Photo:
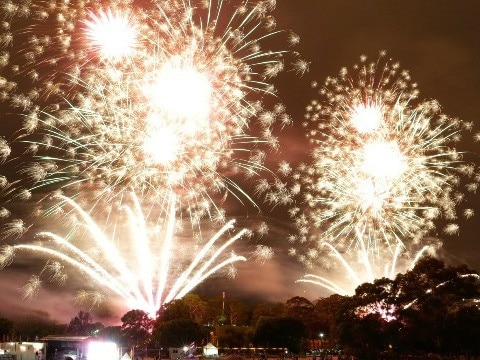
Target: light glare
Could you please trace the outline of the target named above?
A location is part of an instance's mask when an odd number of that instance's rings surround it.
[[[85,21],[86,27],[86,34],[93,47],[97,48],[103,58],[111,60],[119,60],[132,54],[136,44],[137,32],[136,28],[130,21],[128,14],[118,12],[114,13],[109,9],[106,13],[101,10],[98,15],[91,13],[90,16],[92,20]]]
[[[365,145],[363,152],[363,161],[362,168],[365,173],[375,178],[384,178],[394,180],[400,177],[405,172],[407,167],[404,155],[400,152],[397,143],[380,141],[381,142],[373,142]]]
[[[351,116],[351,121],[354,127],[358,132],[362,134],[366,134],[374,132],[380,125],[383,119],[383,114],[380,106],[374,105],[366,105],[362,104],[354,107]]]
[[[210,82],[205,74],[200,72],[190,65],[181,65],[181,59],[174,59],[169,62],[164,64],[145,88],[144,92],[152,107],[166,116],[168,120],[174,121],[179,119],[182,123],[182,130],[189,135],[208,128],[208,121],[210,113],[212,90]]]
[[[90,360],[118,360],[118,349],[116,344],[112,342],[99,342],[95,341],[88,344],[88,353],[87,358]]]

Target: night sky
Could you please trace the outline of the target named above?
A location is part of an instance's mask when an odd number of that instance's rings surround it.
[[[480,131],[480,2],[476,0],[308,0],[278,0],[275,14],[278,28],[292,30],[300,36],[300,44],[296,49],[304,59],[310,62],[310,71],[301,78],[290,72],[284,72],[275,80],[279,98],[285,105],[294,122],[293,126],[280,132],[281,149],[267,161],[274,167],[277,161],[285,159],[293,164],[308,160],[308,150],[301,125],[305,107],[316,94],[310,85],[312,81],[323,82],[327,76],[336,76],[343,66],[351,67],[363,55],[374,61],[380,50],[386,50],[389,58],[400,63],[402,69],[409,70],[412,80],[417,83],[421,99],[437,99],[444,113],[475,124],[474,132]],[[292,230],[282,209],[271,210],[265,205],[262,217],[249,208],[238,211],[238,218],[246,222],[261,218],[269,224],[271,230],[265,242],[275,249],[276,257],[263,265],[253,262],[238,265],[238,276],[234,279],[209,280],[197,289],[201,294],[220,295],[223,289],[233,298],[284,301],[299,294],[312,300],[330,294],[324,289],[295,283],[304,273],[302,267],[286,254],[288,247],[285,237]],[[19,290],[31,273],[29,264],[16,258],[15,265],[0,271],[0,316],[16,316],[23,313],[42,316],[67,322],[81,310],[72,300],[73,295],[69,288],[48,287],[42,290],[38,298],[28,302],[21,301]],[[480,248],[478,235],[480,231],[480,195],[476,194],[468,203],[476,210],[477,215],[461,226],[459,236],[442,238],[444,255],[480,271]],[[126,311],[113,301],[93,311],[94,319],[106,323],[118,323],[121,315]],[[462,151],[479,152],[480,143],[462,142],[457,148]]]

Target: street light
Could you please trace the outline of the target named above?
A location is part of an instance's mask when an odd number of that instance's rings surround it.
[[[323,332],[321,332],[319,333],[320,341],[320,349],[323,349],[323,339],[325,335]]]

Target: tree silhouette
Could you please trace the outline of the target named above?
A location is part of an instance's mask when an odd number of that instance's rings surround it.
[[[75,317],[71,319],[69,324],[67,328],[67,333],[71,335],[84,336],[92,336],[98,331],[102,330],[104,326],[99,322],[94,323],[90,313],[84,311],[80,311]]]
[[[122,316],[121,320],[122,322],[121,329],[126,345],[131,347],[136,346],[142,346],[146,344],[150,336],[150,334],[153,324],[153,320],[149,317],[147,313],[141,310],[131,310]]]

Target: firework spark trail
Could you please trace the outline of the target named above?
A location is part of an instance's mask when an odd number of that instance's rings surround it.
[[[39,242],[35,244],[20,244],[3,246],[0,258],[2,267],[9,265],[17,252],[26,251],[56,259],[74,267],[92,281],[92,287],[103,287],[124,298],[128,307],[142,309],[154,317],[162,304],[182,297],[207,278],[238,261],[246,261],[245,257],[234,253],[226,254],[227,249],[246,234],[247,230],[243,229],[219,244],[220,239],[234,228],[234,220],[229,221],[204,244],[198,250],[194,256],[185,255],[175,259],[177,265],[193,258],[186,268],[177,269],[179,274],[172,267],[175,251],[174,247],[175,227],[175,200],[171,199],[166,221],[166,228],[163,239],[156,239],[147,231],[146,220],[140,208],[138,199],[133,197],[134,208],[124,208],[132,231],[144,228],[132,236],[132,249],[127,251],[120,247],[126,245],[127,239],[109,239],[106,233],[100,229],[91,216],[70,198],[59,196],[63,206],[70,206],[82,218],[81,227],[85,227],[89,234],[88,239],[76,240],[71,235],[64,237],[47,231],[38,233]],[[34,294],[39,291],[30,287],[42,285],[40,276],[35,276],[36,281],[32,281],[26,289],[28,294]],[[64,266],[49,267],[50,259],[41,273],[65,271]],[[64,279],[63,274],[53,273],[49,279]],[[85,297],[86,291],[80,292]],[[139,249],[137,254],[134,249]]]
[[[398,64],[385,61],[382,55],[377,62],[368,63],[363,56],[360,63],[354,66],[353,76],[344,68],[338,78],[328,78],[318,92],[324,100],[312,100],[307,107],[304,124],[307,136],[312,145],[311,162],[303,164],[293,170],[286,164],[281,164],[280,170],[292,179],[286,184],[277,181],[271,189],[262,184],[256,190],[266,192],[268,201],[290,206],[289,212],[298,231],[288,238],[292,245],[290,253],[298,258],[310,270],[323,267],[334,259],[348,269],[347,262],[358,262],[369,279],[384,276],[385,266],[391,269],[398,252],[406,255],[415,249],[436,226],[438,220],[450,222],[443,230],[451,234],[459,229],[453,222],[457,219],[457,210],[463,196],[461,186],[466,184],[466,191],[475,191],[478,185],[477,166],[462,161],[463,154],[455,149],[455,145],[461,138],[463,131],[471,130],[471,125],[442,114],[436,101],[417,101],[418,91],[407,72],[400,69]],[[329,243],[337,255],[329,258],[322,257],[325,243]],[[351,275],[352,285],[357,285],[358,279]],[[301,203],[293,202],[298,196],[302,197]],[[474,210],[467,210],[464,214],[471,214]]]
[[[403,262],[399,264],[399,259],[402,259],[402,246],[399,242],[392,256],[390,251],[382,253],[382,260],[375,259],[377,263],[381,263],[383,269],[375,269],[368,254],[362,254],[362,259],[359,266],[355,262],[348,258],[349,254],[341,254],[330,242],[322,244],[330,250],[330,254],[326,255],[335,257],[345,271],[347,276],[341,281],[336,281],[332,280],[335,276],[326,277],[314,274],[306,274],[296,282],[315,284],[338,294],[347,296],[352,294],[353,289],[366,282],[373,283],[374,280],[382,277],[386,277],[392,279],[400,272],[413,269],[414,266],[425,253],[434,254],[434,247],[430,246],[424,246],[417,252],[412,260]]]

